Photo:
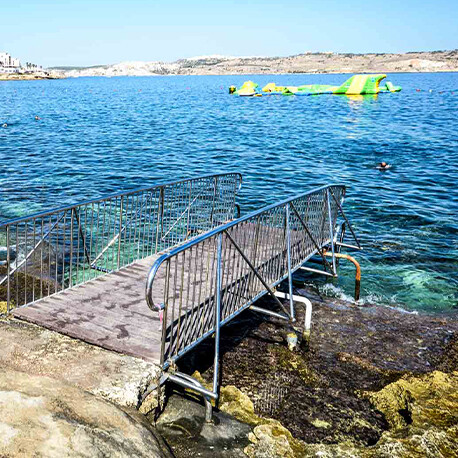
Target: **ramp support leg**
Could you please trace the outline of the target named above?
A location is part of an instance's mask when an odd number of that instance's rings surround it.
[[[304,296],[296,295],[290,295],[290,299],[301,303],[305,305],[305,319],[304,324],[303,337],[306,341],[308,343],[310,339],[311,326],[312,310],[312,304],[310,300]],[[277,291],[275,293],[276,297],[287,299],[289,294]]]
[[[169,374],[167,378],[168,380],[177,384],[183,387],[197,392],[203,395],[204,400],[205,404],[205,422],[212,422],[212,414],[213,410],[212,408],[211,399],[217,400],[218,395],[208,390],[201,385],[197,380],[190,376],[186,374],[179,372],[174,373],[176,374]]]

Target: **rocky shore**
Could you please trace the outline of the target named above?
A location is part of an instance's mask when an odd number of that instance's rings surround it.
[[[148,62],[136,61],[82,68],[74,68],[56,67],[57,71],[63,71],[67,77],[94,76],[140,76],[163,75],[219,75],[252,74],[307,73],[385,73],[408,72],[443,72],[458,71],[458,49],[449,51],[423,52],[414,52],[401,54],[379,53],[358,54],[346,53],[307,53],[283,57],[241,57],[219,56],[206,56],[183,59],[172,62],[160,62],[156,61]]]
[[[223,330],[222,397],[220,409],[253,428],[244,443],[236,433],[241,428],[235,423],[233,447],[218,439],[210,443],[195,426],[196,422],[184,414],[177,414],[176,400],[172,402],[171,412],[159,419],[159,427],[178,457],[191,457],[190,443],[194,442],[203,456],[213,456],[211,447],[222,448],[223,456],[276,457],[410,457],[414,456],[448,457],[457,456],[458,444],[458,321],[455,316],[435,316],[411,314],[385,307],[359,307],[333,299],[323,298],[308,290],[314,304],[313,325],[311,342],[292,353],[286,347],[284,325],[249,313]],[[183,369],[198,367],[207,383],[212,375],[203,354],[211,354],[211,342],[204,349],[182,362]],[[298,324],[304,319],[303,310],[298,309]]]
[[[42,71],[22,73],[0,73],[0,81],[10,81],[33,80],[45,80],[62,79],[66,77],[62,72],[52,70],[50,71]]]
[[[458,321],[456,315],[430,315],[414,314],[379,306],[359,307],[341,300],[322,297],[316,291],[306,290],[314,305],[311,340],[303,341],[293,353],[287,348],[285,324],[249,311],[222,329],[221,400],[212,425],[204,424],[204,409],[200,398],[166,384],[167,403],[158,417],[156,398],[150,398],[141,406],[139,401],[147,386],[159,376],[157,367],[138,359],[120,355],[14,319],[0,319],[0,404],[3,410],[0,425],[0,456],[30,456],[32,449],[41,456],[86,456],[129,456],[224,457],[413,457],[458,457]],[[209,383],[212,375],[213,341],[209,339],[181,361],[180,368]],[[295,331],[300,336],[305,311],[299,307]],[[265,297],[263,306],[274,305]]]

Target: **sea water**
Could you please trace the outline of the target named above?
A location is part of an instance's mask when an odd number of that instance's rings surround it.
[[[239,199],[244,213],[323,184],[344,183],[348,188],[344,207],[365,250],[355,254],[362,267],[362,302],[377,302],[411,310],[448,311],[458,306],[458,73],[438,74],[393,74],[388,77],[394,84],[403,86],[403,92],[360,97],[332,96],[242,98],[228,95],[228,86],[251,79],[262,85],[272,82],[295,85],[308,83],[341,84],[349,75],[280,75],[87,78],[46,81],[0,82],[0,126],[6,122],[8,127],[0,128],[0,222],[36,212],[109,194],[202,174],[235,171],[243,173],[244,181]],[[354,267],[341,262],[339,279],[328,282],[315,277],[303,280],[317,284],[324,294],[351,296],[354,288]],[[384,173],[375,167],[382,160],[393,166]]]

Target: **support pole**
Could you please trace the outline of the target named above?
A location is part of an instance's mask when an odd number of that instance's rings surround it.
[[[210,398],[216,399],[213,393],[207,390],[196,380],[190,376],[181,373],[177,373],[168,375],[167,379],[183,387],[197,392],[203,395],[204,400],[205,404],[205,420],[208,424],[212,419],[212,406]]]
[[[220,233],[218,237],[217,255],[216,292],[215,326],[215,346],[214,367],[213,388],[213,392],[218,395],[219,375],[219,362],[220,340],[221,313],[222,277],[222,249],[223,233]]]
[[[293,296],[293,288],[291,258],[291,237],[290,214],[290,204],[286,204],[286,231],[287,253],[287,257],[288,279],[289,297],[290,307],[290,315],[293,322],[295,321],[295,314]]]
[[[334,244],[334,233],[331,208],[330,199],[329,189],[327,189],[326,194],[327,198],[328,214],[329,223],[330,237],[330,241],[332,253],[332,271],[335,276],[337,276],[336,267],[335,249]]]
[[[242,249],[238,245],[228,232],[225,232],[226,236],[231,242],[256,276],[259,279],[270,295],[276,302],[285,313],[289,316],[289,312],[281,302],[276,296],[274,291],[272,289],[262,277],[254,266],[244,253]]]
[[[297,295],[292,295],[292,299],[305,305],[306,310],[305,317],[304,326],[303,337],[308,344],[310,337],[311,327],[312,309],[312,305],[311,301],[307,298],[303,296]],[[283,298],[287,298],[287,293],[276,291],[275,294],[278,297]]]

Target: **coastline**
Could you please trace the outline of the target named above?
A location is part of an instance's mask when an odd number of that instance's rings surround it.
[[[173,62],[148,61],[126,61],[110,65],[103,65],[88,67],[54,67],[49,70],[62,72],[66,77],[95,76],[155,76],[178,75],[238,75],[261,74],[329,74],[408,73],[433,73],[458,72],[458,50],[450,51],[422,52],[399,54],[379,54],[307,53],[283,57],[246,57],[206,56],[180,59]]]
[[[165,447],[145,445],[151,456],[160,457],[169,446],[177,458],[220,456],[230,458],[247,456],[252,458],[282,456],[293,458],[322,455],[332,457],[348,456],[374,458],[381,455],[403,458],[439,448],[446,453],[456,448],[456,390],[458,386],[458,321],[452,316],[404,314],[388,307],[378,306],[359,307],[342,300],[321,297],[316,291],[307,288],[303,292],[314,302],[311,341],[292,352],[286,348],[284,323],[248,311],[222,330],[222,377],[221,400],[214,425],[203,422],[204,410],[199,397],[175,388],[161,413],[157,418],[155,395],[140,405],[136,404],[149,383],[159,375],[155,366],[138,359],[126,356],[14,319],[0,319],[0,340],[7,350],[0,358],[4,382],[9,391],[29,395],[29,383],[33,384],[48,405],[55,405],[54,395],[47,387],[58,387],[57,399],[72,399],[101,408],[110,403],[112,416],[131,408],[133,421],[144,439],[154,436],[160,442],[165,439]],[[198,370],[193,375],[206,385],[211,379],[212,341],[205,341],[180,362],[180,371]],[[73,406],[65,414],[76,426],[82,419]],[[297,327],[301,328],[305,311],[298,307]],[[28,384],[12,385],[12,380],[29,380]],[[130,442],[125,445],[127,455],[134,450]],[[102,428],[107,427],[103,419],[96,420]],[[263,298],[264,306],[269,306],[270,299]],[[12,414],[11,418],[19,425],[18,417]],[[32,426],[39,422],[32,417]],[[103,371],[96,370],[103,363]]]
[[[55,74],[49,74],[41,72],[36,73],[30,73],[24,74],[8,73],[0,74],[0,81],[21,81],[42,80],[48,80],[63,79],[67,78],[63,75]]]

